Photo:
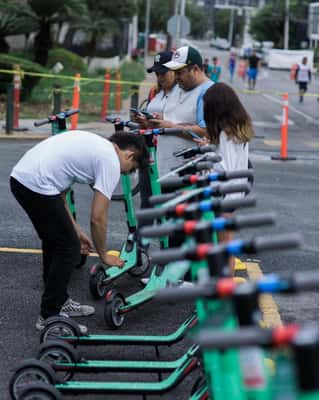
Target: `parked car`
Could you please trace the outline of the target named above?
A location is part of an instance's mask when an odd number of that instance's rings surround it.
[[[222,50],[230,50],[231,46],[229,41],[226,39],[217,37],[217,38],[211,40],[210,45],[211,47],[215,47]]]

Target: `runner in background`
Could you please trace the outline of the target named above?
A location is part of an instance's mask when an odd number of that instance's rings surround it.
[[[253,90],[255,89],[258,72],[260,65],[260,58],[256,55],[256,51],[253,49],[251,54],[248,58],[248,88],[249,90]]]
[[[213,82],[217,83],[219,80],[221,73],[221,67],[222,66],[218,65],[218,60],[217,56],[212,58],[213,64],[208,67],[208,76]]]
[[[232,83],[233,81],[236,65],[237,58],[235,53],[233,52],[231,52],[230,55],[228,62],[228,71],[229,69],[230,82]]]
[[[299,102],[301,103],[303,102],[304,94],[306,93],[308,86],[308,84],[311,80],[311,70],[309,66],[307,65],[308,61],[308,57],[303,57],[301,63],[297,65],[295,78],[296,84],[300,85],[299,86]]]
[[[211,67],[209,63],[209,59],[207,58],[205,58],[204,61],[203,66],[203,70],[206,76],[209,77],[209,73],[208,71],[210,67]]]

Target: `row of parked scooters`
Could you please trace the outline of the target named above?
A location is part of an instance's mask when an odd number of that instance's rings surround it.
[[[175,302],[177,306],[185,301],[194,303],[194,311],[175,331],[165,335],[130,335],[95,334],[81,335],[78,325],[70,318],[52,317],[39,337],[41,342],[36,358],[23,361],[15,370],[9,384],[10,395],[13,400],[51,400],[62,399],[64,395],[109,394],[112,399],[119,395],[127,397],[139,395],[145,400],[148,396],[168,393],[196,369],[201,373],[186,397],[195,400],[274,400],[319,400],[319,326],[315,324],[301,326],[289,325],[271,329],[262,327],[262,313],[259,306],[260,295],[267,293],[282,293],[288,295],[301,291],[318,289],[319,285],[319,273],[295,273],[288,276],[267,275],[256,281],[239,282],[231,275],[230,257],[284,249],[294,249],[300,245],[300,237],[296,234],[274,234],[219,243],[217,233],[225,230],[238,231],[244,228],[257,228],[273,224],[276,219],[275,214],[252,212],[239,213],[241,209],[255,206],[257,200],[250,194],[253,170],[221,172],[214,172],[214,163],[220,161],[212,146],[192,147],[174,155],[185,160],[169,178],[159,179],[156,158],[156,139],[158,135],[179,132],[169,129],[139,130],[138,126],[115,119],[113,123],[118,131],[128,125],[135,133],[144,135],[150,151],[149,178],[153,195],[150,200],[153,207],[135,213],[130,182],[127,176],[122,176],[123,192],[117,197],[125,202],[129,234],[120,251],[126,262],[123,269],[96,264],[90,271],[90,289],[93,297],[105,299],[104,318],[109,328],[118,329],[123,325],[126,314],[148,302]],[[171,346],[186,338],[191,343],[187,351],[175,360],[126,360],[84,359],[78,350],[83,346],[93,346],[97,349],[109,345],[154,347],[158,356],[160,346]],[[148,282],[142,290],[128,297],[109,286],[127,271],[134,279],[151,268]],[[148,374],[158,374],[159,380],[118,381],[84,380],[75,380],[77,374],[96,374],[103,372],[137,373],[141,378]],[[194,284],[187,287],[179,285],[186,273]],[[247,195],[240,198],[227,198],[230,194],[239,192]],[[159,244],[158,249],[152,252],[149,245],[157,240]],[[232,183],[232,179],[247,178],[247,183]],[[137,221],[144,226],[137,230]],[[174,394],[174,398],[181,399],[185,397]],[[226,217],[221,215],[226,212],[232,212]]]

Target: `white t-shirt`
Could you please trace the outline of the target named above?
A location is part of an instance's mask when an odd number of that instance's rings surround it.
[[[162,89],[159,93],[156,94],[156,95],[150,102],[147,106],[146,111],[150,113],[158,113],[163,114],[165,107],[167,102],[170,97],[175,96],[175,92],[180,90],[177,84],[167,93],[166,95]]]
[[[37,193],[48,195],[56,195],[66,190],[74,183],[82,183],[90,185],[110,199],[120,177],[120,164],[118,156],[112,143],[104,138],[92,133],[84,131],[76,130],[55,135],[41,142],[25,153],[24,155],[12,170],[11,176],[29,189]]]
[[[163,119],[170,121],[176,124],[183,124],[197,125],[205,129],[206,126],[203,115],[203,97],[206,91],[214,83],[208,79],[207,80],[193,89],[188,91],[186,91],[178,87],[168,98],[163,113]],[[158,158],[160,175],[163,175],[170,171],[171,167],[178,164],[172,155],[173,152],[185,148],[194,146],[193,138],[190,135],[189,140],[173,135],[165,135],[159,139],[159,147]]]
[[[216,153],[222,157],[221,163],[214,164],[214,170],[219,171],[221,170],[228,171],[244,170],[248,169],[248,159],[249,147],[248,143],[237,143],[232,140],[227,138],[226,132],[221,132],[220,136],[220,140],[219,144],[216,149]],[[243,197],[245,193],[235,193],[225,196],[228,198],[234,198]],[[231,180],[231,183],[247,183],[247,178],[242,178],[238,179]]]

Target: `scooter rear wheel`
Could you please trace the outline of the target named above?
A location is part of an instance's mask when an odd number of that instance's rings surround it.
[[[74,364],[79,362],[81,358],[77,350],[73,346],[68,343],[61,340],[49,340],[49,341],[42,343],[39,348],[37,356],[38,359],[47,363],[52,366],[56,373],[57,378],[61,381],[65,382],[69,380],[73,377],[74,373],[74,368],[72,367],[63,370],[55,367],[55,363],[63,363]]]
[[[55,387],[48,384],[47,383],[35,382],[36,383],[29,384],[22,392],[20,397],[18,398],[21,400],[62,400],[62,396],[61,394]]]
[[[56,376],[54,371],[51,366],[44,362],[34,359],[24,360],[15,370],[11,378],[9,384],[9,389],[10,395],[12,400],[21,400],[21,395],[26,386],[32,383],[37,382],[43,382],[51,384],[56,384]]]
[[[107,294],[107,297],[104,308],[104,318],[107,325],[112,329],[117,329],[121,327],[123,325],[124,321],[124,315],[119,312],[120,309],[125,303],[123,296],[115,290],[112,290],[111,294]]]
[[[91,294],[92,294],[93,298],[98,299],[102,299],[105,295],[107,290],[107,286],[103,283],[103,281],[105,277],[105,270],[103,266],[99,264],[98,265],[94,265],[90,270],[89,286]]]
[[[136,266],[135,266],[128,271],[128,272],[131,276],[135,276],[137,277],[142,275],[145,273],[146,273],[150,266],[150,259],[147,253],[146,252],[139,249],[138,252],[137,262]]]
[[[60,339],[64,336],[73,336],[78,337],[82,336],[80,329],[77,323],[70,318],[65,317],[61,316],[51,317],[51,318],[47,320],[45,327],[41,332],[40,337],[40,343],[42,343],[51,340],[55,340]]]

